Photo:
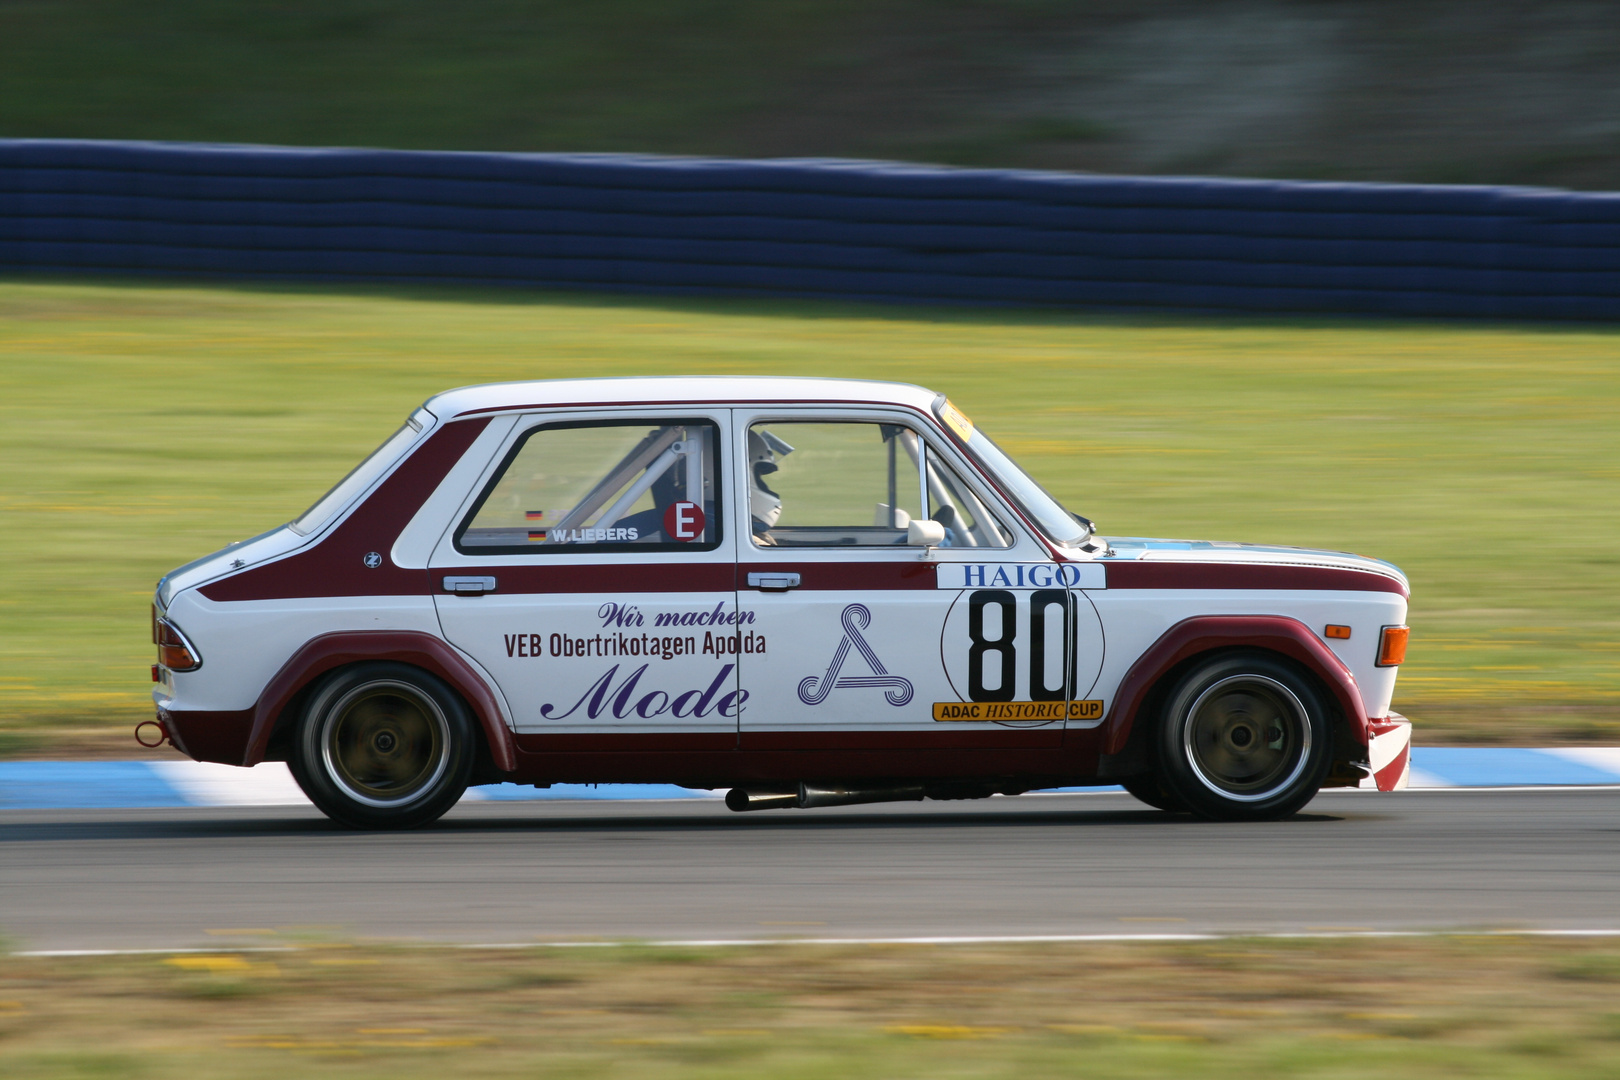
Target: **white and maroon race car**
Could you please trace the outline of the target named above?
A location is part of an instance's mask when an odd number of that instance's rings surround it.
[[[1225,819],[1270,819],[1296,812],[1323,786],[1404,787],[1411,726],[1388,707],[1406,642],[1407,579],[1391,564],[1340,553],[1239,544],[1107,538],[1063,507],[942,395],[911,385],[809,379],[651,378],[520,383],[463,388],[434,396],[370,457],[297,520],[171,572],[158,585],[153,612],[158,733],[194,759],[243,765],[283,759],[314,804],[339,823],[367,828],[420,826],[446,812],[471,784],[658,783],[725,789],[732,810],[983,797],[1061,786],[1120,784],[1152,806]]]

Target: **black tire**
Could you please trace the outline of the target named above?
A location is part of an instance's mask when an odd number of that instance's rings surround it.
[[[292,747],[290,772],[313,804],[331,819],[352,829],[412,829],[436,820],[457,803],[468,786],[475,759],[475,732],[466,707],[459,697],[439,679],[417,668],[393,662],[369,662],[342,669],[319,685],[299,718]]]
[[[1123,779],[1121,783],[1127,792],[1139,800],[1156,809],[1173,813],[1188,813],[1187,805],[1166,789],[1156,774],[1143,774]]]
[[[1321,787],[1332,760],[1331,726],[1327,710],[1313,684],[1289,663],[1266,653],[1230,654],[1199,665],[1182,677],[1168,696],[1158,731],[1159,779],[1167,792],[1194,813],[1213,820],[1276,820],[1291,815],[1308,803]]]

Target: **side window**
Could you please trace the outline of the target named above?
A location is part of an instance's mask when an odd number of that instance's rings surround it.
[[[454,536],[455,547],[463,553],[506,554],[590,550],[712,550],[720,540],[717,470],[718,427],[710,420],[671,419],[553,424],[530,430],[519,440]]]
[[[779,421],[752,425],[747,438],[751,532],[756,545],[785,547],[906,546],[912,522],[931,518],[945,527],[943,546],[1006,547],[1010,536],[994,519],[945,461],[930,458],[918,434],[903,425],[866,422]]]
[[[928,516],[946,527],[946,542],[940,546],[997,549],[1010,547],[1014,536],[989,510],[973,491],[944,459],[931,452],[925,452],[929,509]]]

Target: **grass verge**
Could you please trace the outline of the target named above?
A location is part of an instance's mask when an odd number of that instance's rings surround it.
[[[284,952],[0,959],[0,1067],[11,1080],[110,1076],[254,1078],[278,1076],[361,1077],[518,1076],[703,1078],[1074,1077],[1609,1077],[1620,1067],[1620,945],[1610,941],[1467,937],[1448,938],[1013,946],[773,946],[725,949],[642,947],[497,951],[361,947],[303,947]]]
[[[291,518],[346,472],[428,395],[454,385],[509,379],[690,373],[852,376],[917,382],[946,391],[1058,495],[1112,534],[1248,540],[1354,550],[1392,560],[1412,576],[1414,641],[1395,704],[1421,723],[1420,741],[1543,743],[1620,741],[1620,499],[1620,333],[1610,328],[1142,317],[751,302],[687,302],[466,290],[367,290],[18,281],[0,283],[0,557],[0,755],[134,753],[127,726],[149,715],[147,602],[157,577],[178,564]]]

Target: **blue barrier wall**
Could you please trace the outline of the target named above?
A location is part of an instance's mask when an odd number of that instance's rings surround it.
[[[0,139],[0,271],[146,273],[388,281],[457,281],[600,289],[744,293],[890,300],[1343,312],[1486,317],[1608,319],[1620,317],[1620,196],[1534,189],[1109,177],[851,162],[695,160],[614,155],[490,154]]]

